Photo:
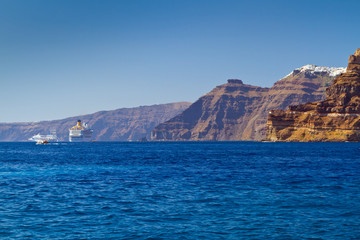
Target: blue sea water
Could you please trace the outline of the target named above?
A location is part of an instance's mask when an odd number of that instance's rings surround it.
[[[360,143],[267,143],[245,142],[137,143],[100,143],[93,143],[38,145],[31,143],[0,143],[0,239],[6,239],[360,239]]]

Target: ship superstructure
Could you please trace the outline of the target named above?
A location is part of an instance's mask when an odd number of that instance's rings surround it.
[[[45,142],[43,141],[52,142],[57,142],[58,140],[58,138],[56,134],[56,130],[52,130],[51,129],[50,134],[45,135],[41,135],[39,132],[37,135],[35,135],[28,139],[29,141],[40,142]]]
[[[88,128],[87,124],[82,124],[81,121],[82,120],[78,120],[76,125],[69,129],[69,141],[72,142],[87,142],[91,141],[91,139],[93,131],[92,129]]]

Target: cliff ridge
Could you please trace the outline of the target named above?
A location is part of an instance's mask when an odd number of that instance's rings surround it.
[[[102,111],[91,114],[50,121],[15,123],[0,123],[0,141],[27,141],[27,139],[39,133],[44,134],[48,134],[51,129],[56,130],[57,134],[61,141],[68,141],[69,128],[73,126],[79,118],[86,123],[94,130],[92,139],[96,141],[136,141],[140,139],[150,139],[150,134],[152,129],[159,124],[170,119],[185,110],[191,103],[185,102],[178,102],[176,103],[163,104],[148,106],[143,106],[132,108],[124,108],[108,111]]]

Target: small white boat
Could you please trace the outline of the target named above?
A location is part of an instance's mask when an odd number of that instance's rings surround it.
[[[45,144],[49,144],[49,142],[45,140],[38,140],[36,143],[36,145]]]

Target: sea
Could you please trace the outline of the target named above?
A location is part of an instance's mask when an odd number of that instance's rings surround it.
[[[31,143],[0,143],[0,239],[201,239],[360,239],[360,143],[278,143],[256,142],[95,142],[91,143],[57,143],[42,145]]]

